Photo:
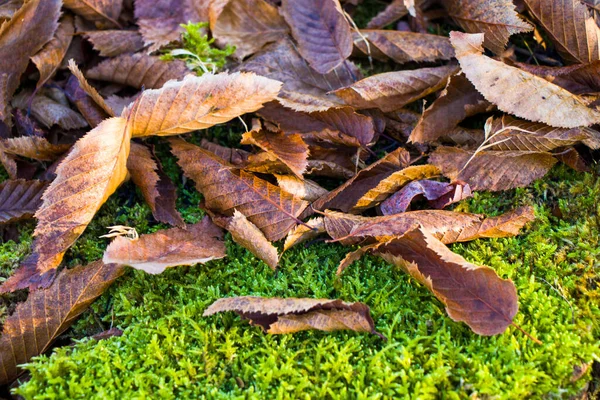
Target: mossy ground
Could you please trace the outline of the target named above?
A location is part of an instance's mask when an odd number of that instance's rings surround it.
[[[442,304],[407,275],[376,257],[367,257],[351,266],[339,281],[335,279],[335,269],[349,248],[321,242],[295,248],[284,254],[277,273],[227,238],[228,258],[203,265],[170,269],[157,277],[132,269],[88,310],[68,335],[81,339],[114,325],[124,330],[123,336],[99,341],[84,339],[71,346],[55,348],[52,353],[35,359],[27,368],[32,378],[15,391],[26,398],[387,398],[568,398],[590,387],[592,367],[576,380],[577,372],[600,357],[599,295],[597,271],[600,265],[598,204],[600,181],[596,175],[576,173],[558,166],[544,179],[529,187],[498,194],[480,193],[455,207],[459,210],[495,215],[520,205],[535,205],[537,219],[519,238],[480,240],[452,247],[470,261],[494,267],[501,276],[513,279],[519,291],[520,309],[515,322],[544,343],[538,346],[513,327],[498,337],[481,337],[447,317]],[[201,312],[219,297],[238,295],[333,298],[364,302],[370,305],[377,329],[388,337],[387,343],[368,334],[307,332],[283,336],[268,336],[231,313],[204,318]],[[66,254],[69,267],[99,259],[108,242],[97,237],[106,232],[106,226],[117,224],[133,226],[142,234],[160,229],[137,190],[128,182],[108,201],[75,246]],[[181,173],[164,145],[156,147],[167,172],[179,184],[178,206],[187,222],[197,222],[203,214],[197,206],[200,197],[190,181],[181,182]],[[7,242],[1,245],[2,274],[8,274],[28,251],[33,223],[24,226],[20,243]],[[233,131],[221,131],[218,136],[225,143],[239,140]]]

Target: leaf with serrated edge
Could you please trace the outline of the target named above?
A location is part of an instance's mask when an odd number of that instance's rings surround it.
[[[231,233],[232,238],[235,242],[248,250],[257,257],[263,261],[274,271],[276,270],[279,260],[278,250],[269,242],[259,228],[248,220],[243,214],[236,210],[235,211],[227,224],[226,229]]]
[[[31,60],[37,67],[40,74],[40,78],[36,84],[36,88],[41,88],[54,74],[59,67],[71,43],[74,31],[73,19],[71,15],[67,14],[61,18],[58,28],[53,37]]]
[[[33,180],[16,179],[18,180],[6,180],[0,184],[0,224],[12,222],[27,218],[32,217],[42,203],[42,195],[44,191],[48,186],[48,182]]]

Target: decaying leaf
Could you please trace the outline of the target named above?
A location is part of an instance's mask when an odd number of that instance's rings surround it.
[[[257,257],[266,263],[272,270],[276,270],[279,260],[278,250],[269,242],[259,228],[247,219],[243,214],[235,209],[233,215],[228,221],[226,228],[231,234],[234,241],[248,250]]]
[[[425,286],[445,305],[448,315],[455,321],[465,322],[475,333],[488,336],[503,333],[511,323],[518,310],[518,301],[516,289],[512,281],[500,278],[492,268],[476,265],[468,262],[462,257],[452,252],[440,241],[423,229],[415,228],[401,236],[376,247],[376,252],[387,261],[400,267]]]
[[[381,73],[361,80],[347,87],[333,91],[337,96],[344,100],[346,104],[359,109],[378,108],[386,113],[397,110],[408,104],[440,89],[446,85],[448,78],[456,72],[456,67],[451,65],[439,67]]]
[[[47,96],[41,91],[34,95],[32,91],[26,90],[21,92],[13,98],[12,106],[25,110],[30,106],[31,113],[40,123],[49,128],[56,124],[65,130],[81,128],[88,125],[86,120],[78,113],[74,111],[66,105],[62,104]],[[30,103],[31,96],[33,97]]]
[[[73,103],[91,127],[94,128],[102,122],[102,121],[110,116],[107,112],[92,99],[81,86],[76,76],[72,75],[69,78],[65,87],[65,94],[69,100],[69,101]]]
[[[515,6],[511,0],[492,0],[484,1],[462,0],[448,0],[443,3],[449,14],[466,32],[473,33],[485,33],[485,38],[482,44],[496,54],[501,54],[504,50],[510,36],[517,33],[527,32],[532,30],[532,26],[519,17],[515,10]]]
[[[543,177],[557,161],[550,153],[538,151],[480,151],[476,155],[474,151],[451,147],[440,147],[430,156],[429,161],[440,169],[444,175],[450,179],[467,182],[473,190],[486,190],[497,191],[526,186],[535,180]]]
[[[290,175],[275,174],[278,186],[282,188],[285,191],[301,199],[312,202],[325,195],[329,192],[310,179],[305,179]]]
[[[116,116],[115,112],[107,105],[103,97],[99,94],[95,88],[88,83],[83,74],[79,69],[73,59],[70,59],[68,63],[69,69],[73,75],[78,80],[79,86],[98,106],[102,108],[105,113],[110,116]]]
[[[127,53],[134,53],[140,50],[145,46],[141,36],[137,31],[131,30],[103,30],[101,31],[90,31],[85,33],[85,38],[91,42],[95,50],[99,51],[101,57],[112,57]]]
[[[99,260],[91,264],[63,271],[49,288],[31,292],[25,302],[18,305],[13,313],[6,319],[0,339],[0,384],[9,384],[23,372],[18,366],[30,361],[32,357],[40,355],[47,351],[52,343],[74,322],[76,318],[124,272],[123,267],[113,264],[106,265]]]
[[[283,0],[281,10],[283,16],[290,26],[292,34],[298,43],[298,51],[314,70],[320,73],[325,74],[340,66],[350,55],[352,51],[352,36],[351,29],[338,0]]]
[[[52,282],[56,269],[61,262],[65,252],[83,232],[97,211],[107,199],[125,179],[127,174],[126,163],[129,152],[131,133],[127,126],[127,120],[120,118],[111,118],[103,122],[78,141],[57,168],[55,178],[43,195],[43,204],[36,213],[38,223],[34,232],[35,239],[32,248],[32,253],[12,276],[0,286],[0,291],[6,292],[28,287],[31,288],[46,287]]]
[[[241,167],[247,163],[250,153],[241,149],[225,147],[209,141],[205,139],[202,139],[200,146],[214,154],[230,164]]]
[[[163,61],[158,57],[151,56],[140,53],[134,54],[124,54],[102,61],[101,63],[87,71],[86,77],[92,79],[117,83],[134,87],[139,89],[143,87],[149,89],[162,87],[168,81],[173,79],[180,80],[186,75],[192,73],[186,67],[184,62],[180,60],[168,61]]]
[[[279,82],[250,73],[216,74],[205,74],[200,77],[188,75],[181,81],[169,81],[160,89],[143,91],[138,100],[123,112],[129,114],[133,137],[160,135],[159,136],[179,134],[206,128],[218,124],[226,122],[238,116],[260,109],[263,104],[275,98],[281,86]]]
[[[58,22],[62,0],[30,0],[23,5],[13,16],[10,20],[3,23],[0,27],[0,120],[5,122],[9,119],[8,103],[19,85],[20,77],[27,67],[31,56],[37,53],[47,42],[51,40],[58,26]]]
[[[87,20],[97,22],[104,24],[108,23],[115,26],[120,26],[117,20],[120,16],[123,4],[123,0],[64,0],[64,6]]]
[[[225,257],[226,253],[222,230],[210,221],[210,217],[205,217],[201,222],[181,228],[176,227],[141,236],[137,239],[132,239],[122,236],[117,236],[106,249],[103,258],[103,262],[130,266],[151,274],[160,274],[167,268],[178,266],[198,264]]]
[[[47,187],[48,183],[43,181],[18,179],[16,180],[6,180],[0,184],[0,224],[10,223],[27,218],[32,217],[43,201],[41,199],[44,191]]]
[[[130,153],[127,162],[127,168],[134,184],[140,189],[156,220],[165,223],[182,228],[185,226],[184,222],[176,208],[176,188],[169,178],[161,171],[158,161],[153,157],[151,152],[146,146],[133,142],[131,145]]]
[[[270,298],[246,296],[242,297],[223,298],[216,301],[204,311],[203,316],[207,316],[226,311],[234,311],[243,318],[250,320],[251,325],[260,325],[265,333],[280,334],[292,333],[305,330],[316,330],[331,331],[345,329],[375,334],[384,339],[386,338],[376,331],[370,313],[369,307],[362,303],[347,303],[340,300],[300,298]]]
[[[280,15],[278,9],[265,0],[230,0],[224,7],[211,30],[218,44],[223,45],[230,44],[236,47],[235,55],[239,60],[259,50],[266,44],[277,41],[287,35],[289,29],[284,20]]]
[[[40,74],[40,78],[36,86],[37,89],[41,88],[54,74],[60,66],[63,59],[71,42],[74,31],[73,19],[71,15],[65,14],[61,19],[58,27],[53,37],[31,60],[37,67]]]
[[[69,144],[51,144],[45,137],[32,136],[26,137],[19,137],[0,140],[0,150],[8,154],[12,154],[43,161],[51,161],[56,159],[68,150],[72,146]]]
[[[293,226],[298,222],[297,218],[307,206],[307,202],[297,198],[264,180],[254,175],[234,167],[215,155],[197,146],[187,143],[180,139],[170,139],[173,154],[179,159],[178,163],[184,171],[185,175],[195,181],[197,190],[203,195],[208,208],[226,216],[232,216],[235,210],[239,211],[261,230],[269,241],[275,241],[284,237]]]
[[[379,29],[383,28],[388,25],[393,23],[408,14],[408,10],[405,5],[405,0],[393,0],[386,8],[375,16],[367,25],[367,29]]]
[[[600,112],[588,107],[582,98],[569,92],[562,88],[549,82],[542,78],[483,55],[482,43],[484,38],[482,34],[467,34],[459,32],[451,32],[451,41],[456,51],[456,56],[464,73],[477,89],[487,100],[496,105],[503,111],[531,121],[542,122],[554,127],[572,128],[591,125],[600,122]]]
[[[554,0],[550,2],[546,0],[523,0],[530,12],[541,25],[549,36],[563,57],[570,61],[586,64],[600,59],[600,31],[585,5],[579,0]]]
[[[296,245],[315,238],[321,234],[325,232],[324,221],[324,217],[318,217],[310,220],[304,225],[299,225],[289,232],[284,243],[284,247],[283,251],[286,251],[290,248]]]
[[[440,182],[429,180],[419,180],[410,182],[400,190],[380,204],[380,209],[383,215],[390,215],[404,212],[407,210],[414,198],[421,196],[428,200],[435,200],[454,190],[454,185],[444,182]]]

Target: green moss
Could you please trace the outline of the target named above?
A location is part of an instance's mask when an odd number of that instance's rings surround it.
[[[293,249],[283,255],[280,270],[275,274],[263,263],[228,239],[228,258],[204,265],[171,269],[156,277],[132,269],[91,307],[107,329],[111,323],[124,329],[124,335],[101,341],[84,340],[71,347],[56,348],[51,355],[39,357],[26,367],[33,377],[16,391],[26,398],[315,398],[438,398],[459,399],[471,396],[502,398],[566,398],[581,391],[591,379],[589,371],[581,378],[572,382],[573,371],[599,358],[598,257],[599,227],[596,200],[600,194],[600,180],[595,176],[570,172],[562,166],[531,187],[499,194],[479,193],[456,208],[460,210],[496,214],[523,204],[536,205],[537,221],[518,238],[481,240],[452,247],[471,261],[492,266],[501,276],[513,278],[519,291],[520,309],[515,322],[544,343],[538,346],[514,328],[496,337],[481,337],[448,318],[441,304],[408,276],[378,258],[368,257],[352,265],[338,282],[335,278],[335,268],[348,249],[337,245],[321,243]],[[371,307],[377,328],[389,338],[387,343],[370,334],[307,332],[283,336],[268,336],[231,313],[204,318],[201,312],[219,297],[238,295],[323,297],[365,302]],[[119,223],[139,224],[143,231],[156,229],[144,206],[132,206],[121,211]],[[105,245],[92,237],[91,230],[99,229],[98,221],[114,212],[132,190],[126,186],[104,208],[83,238],[96,243],[99,249]],[[76,337],[101,329],[89,314],[76,325]],[[189,183],[178,182],[182,202],[194,211],[196,197],[186,194]],[[167,157],[163,162],[168,173],[178,173]],[[72,257],[88,248],[84,246],[73,250]],[[139,204],[137,197],[128,204]]]

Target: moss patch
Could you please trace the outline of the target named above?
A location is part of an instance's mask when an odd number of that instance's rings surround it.
[[[544,342],[538,346],[514,328],[497,337],[478,337],[462,324],[450,320],[439,302],[411,278],[378,258],[368,257],[350,267],[340,281],[334,280],[337,264],[349,249],[338,245],[319,243],[286,252],[276,275],[263,263],[228,239],[228,258],[204,265],[172,269],[156,277],[132,270],[99,299],[70,332],[73,337],[83,337],[114,325],[124,329],[124,336],[98,341],[83,339],[74,346],[57,348],[49,355],[39,357],[27,366],[32,378],[15,391],[26,398],[180,398],[193,397],[224,398],[465,398],[472,396],[501,398],[550,397],[565,398],[581,392],[591,380],[589,369],[575,381],[576,372],[599,357],[598,258],[599,223],[596,201],[600,192],[600,179],[590,174],[578,174],[558,166],[549,176],[530,187],[499,194],[479,193],[456,209],[494,215],[520,205],[533,204],[538,218],[520,238],[479,240],[452,247],[472,262],[490,265],[502,276],[515,280],[521,306],[515,322]],[[284,336],[267,336],[231,313],[202,318],[203,309],[220,297],[238,295],[341,298],[347,301],[361,301],[370,305],[378,330],[390,338],[387,343],[367,334],[307,332]],[[127,184],[107,203],[68,256],[69,265],[99,258],[107,242],[97,239],[106,226],[117,223],[136,227],[142,233],[159,229],[135,188]],[[202,214],[196,205],[199,198],[190,182],[178,180],[180,209],[188,222],[198,221]],[[162,158],[166,172],[174,178],[182,177],[172,158]]]

